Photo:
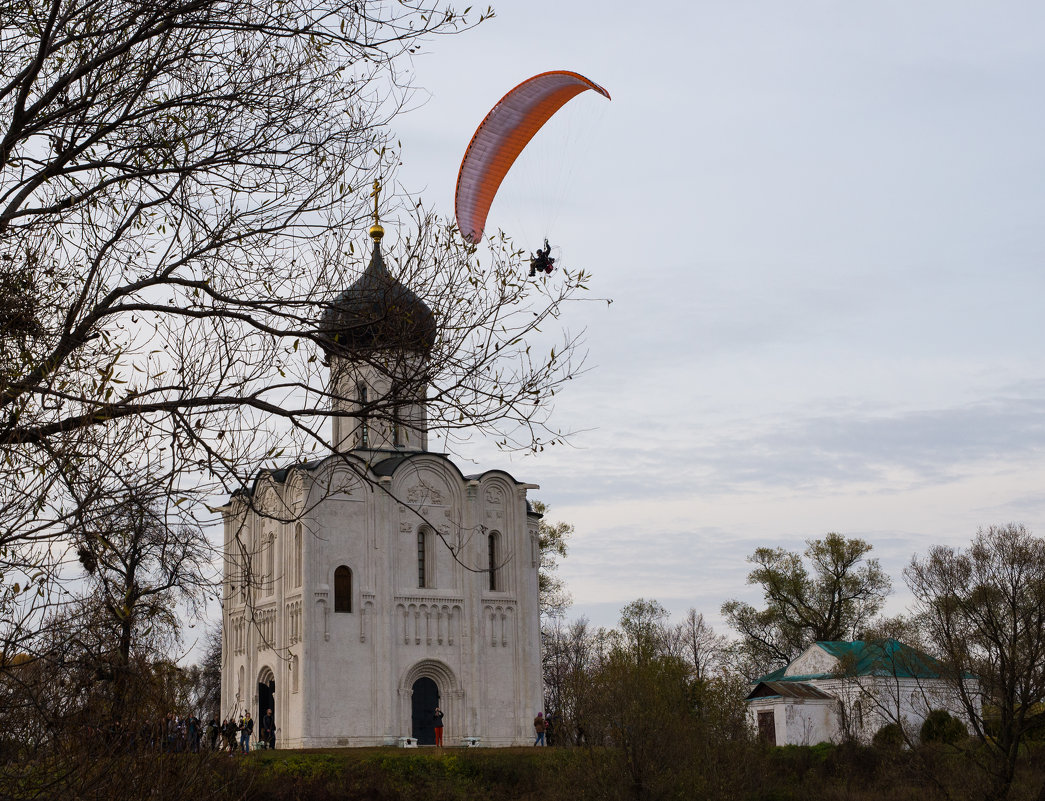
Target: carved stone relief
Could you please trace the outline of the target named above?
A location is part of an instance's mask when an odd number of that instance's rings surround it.
[[[424,503],[438,505],[444,505],[444,497],[441,491],[421,481],[421,482],[407,489],[407,499],[409,503],[414,504]]]

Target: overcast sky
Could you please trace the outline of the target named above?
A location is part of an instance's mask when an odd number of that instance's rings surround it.
[[[551,155],[568,147],[566,178],[515,186],[494,204],[488,225],[520,233],[531,250],[546,233],[569,265],[593,271],[592,295],[615,301],[576,308],[566,325],[587,330],[592,370],[556,401],[557,423],[580,432],[569,449],[513,460],[479,447],[474,452],[482,467],[501,467],[543,488],[534,494],[577,529],[561,572],[576,600],[570,614],[613,626],[620,607],[638,597],[656,598],[678,617],[692,605],[719,623],[719,605],[729,597],[760,598],[746,583],[746,556],[761,545],[801,548],[805,539],[833,531],[867,539],[894,579],[893,613],[907,605],[900,572],[911,556],[937,543],[966,544],[979,526],[1018,521],[1045,536],[1045,367],[1043,361],[1045,94],[1045,5],[1033,2],[800,2],[689,2],[656,4],[510,0],[476,31],[435,41],[414,65],[424,104],[397,122],[405,161],[399,180],[449,215],[460,158],[478,122],[503,93],[528,76],[551,69],[574,69],[608,88],[613,101],[589,96],[555,133]]]

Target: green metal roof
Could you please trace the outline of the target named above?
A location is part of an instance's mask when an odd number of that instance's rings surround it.
[[[820,641],[814,644],[839,660],[838,670],[828,673],[797,675],[785,675],[786,666],[757,679],[753,683],[765,682],[800,681],[860,676],[885,676],[897,678],[939,678],[944,670],[942,664],[933,657],[893,639],[871,641]]]

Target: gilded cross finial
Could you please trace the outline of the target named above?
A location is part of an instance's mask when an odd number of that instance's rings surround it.
[[[374,209],[373,213],[374,223],[369,230],[369,234],[375,243],[379,243],[383,237],[384,233],[384,229],[379,222],[379,199],[381,188],[381,184],[379,179],[375,179],[373,185],[373,190],[370,195],[374,198]]]

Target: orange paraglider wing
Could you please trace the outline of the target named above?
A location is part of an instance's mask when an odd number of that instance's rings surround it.
[[[490,207],[501,183],[517,157],[537,132],[562,106],[579,93],[591,89],[609,99],[610,95],[603,87],[576,73],[565,71],[544,72],[524,81],[505,95],[486,116],[471,139],[460,167],[455,197],[455,210],[459,229],[466,241],[475,244],[481,239]]]

